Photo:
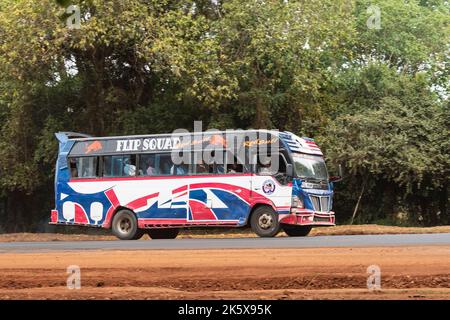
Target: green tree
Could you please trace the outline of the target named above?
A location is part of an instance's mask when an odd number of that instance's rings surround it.
[[[346,182],[336,187],[338,216],[346,218],[351,215],[365,178],[366,182],[360,219],[370,221],[400,211],[408,212],[412,222],[420,219],[414,212],[419,212],[425,224],[443,223],[448,201],[448,149],[449,43],[449,1],[431,0],[402,1],[396,0],[307,0],[289,1],[125,0],[53,1],[0,0],[0,190],[2,223],[10,230],[34,229],[34,224],[47,217],[53,201],[53,172],[57,146],[52,133],[60,130],[77,131],[98,135],[168,132],[181,127],[190,129],[194,120],[204,120],[205,127],[228,128],[272,127],[318,138],[323,144],[330,163],[344,162],[349,175]],[[80,29],[66,27],[68,4],[80,5]],[[378,5],[381,14],[380,29],[367,28],[370,5]],[[383,208],[379,210],[379,200],[382,192]]]
[[[323,138],[328,157],[336,163],[344,164],[349,180],[347,187],[350,192],[342,195],[342,199],[355,203],[354,193],[358,194],[365,187],[361,211],[366,211],[361,221],[386,218],[395,222],[397,213],[407,213],[410,222],[432,225],[438,223],[448,223],[448,186],[450,174],[450,148],[448,136],[449,122],[448,109],[442,105],[436,95],[429,91],[425,75],[420,73],[413,78],[406,75],[400,76],[383,65],[372,66],[360,73],[359,84],[364,84],[377,71],[385,74],[383,83],[377,83],[378,89],[384,92],[378,100],[374,98],[372,107],[360,108],[358,112],[339,115],[327,129]]]

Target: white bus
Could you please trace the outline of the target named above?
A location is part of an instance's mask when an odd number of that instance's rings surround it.
[[[313,226],[331,226],[335,224],[335,216],[332,210],[333,182],[341,177],[329,177],[322,152],[312,139],[299,137],[291,133],[265,130],[247,130],[243,131],[222,131],[180,134],[168,134],[110,137],[92,137],[75,133],[60,132],[55,135],[59,141],[59,151],[55,174],[55,208],[51,213],[51,223],[61,225],[79,225],[108,228],[119,238],[125,240],[138,239],[146,233],[153,239],[175,238],[181,228],[198,227],[241,227],[249,225],[256,234],[262,237],[273,237],[282,229],[290,236],[306,236]]]

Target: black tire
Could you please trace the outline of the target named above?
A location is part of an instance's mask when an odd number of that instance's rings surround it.
[[[133,212],[128,210],[124,209],[117,212],[114,216],[112,223],[112,231],[115,236],[122,240],[135,240],[139,239],[143,236],[144,232],[140,229],[138,227],[137,219]]]
[[[175,239],[179,233],[179,229],[175,228],[155,228],[153,229],[149,229],[148,228],[147,233],[151,239]]]
[[[282,228],[283,230],[288,236],[293,237],[303,237],[307,236],[310,232],[312,228],[312,226],[308,226],[288,225],[283,225]]]
[[[277,213],[270,207],[266,206],[262,206],[255,209],[251,216],[250,222],[251,228],[258,236],[263,237],[272,237],[276,236],[279,232],[281,228],[278,218]]]

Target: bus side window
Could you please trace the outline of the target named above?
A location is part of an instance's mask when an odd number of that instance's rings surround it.
[[[157,157],[159,161],[159,175],[171,175],[173,171],[173,163],[170,154],[158,154]]]
[[[115,177],[130,176],[134,176],[136,171],[136,155],[126,155],[124,156],[121,155],[117,156],[103,156],[103,177]]]
[[[261,174],[262,175],[273,175],[279,173],[286,173],[286,161],[283,155],[278,153],[273,155],[274,158],[271,157],[271,160],[269,163],[265,163],[265,164],[261,163],[259,159],[258,158],[257,169],[257,173]],[[278,163],[271,161],[274,160],[278,162]]]
[[[72,178],[78,178],[77,162],[75,158],[70,158],[69,160],[70,174]]]
[[[286,162],[285,157],[281,154],[279,154],[279,168],[278,172],[280,173],[284,173],[285,175],[286,171]]]
[[[111,176],[110,171],[111,173],[112,160],[110,156],[104,156],[103,159],[103,169],[102,176]]]
[[[76,178],[89,178],[96,177],[97,173],[98,157],[80,157],[78,158],[71,158],[70,163],[71,177]]]
[[[198,174],[208,174],[210,172],[209,169],[210,166],[204,162],[202,160],[200,163],[196,163],[195,168],[195,173]]]
[[[157,170],[156,163],[156,155],[154,154],[141,154],[139,158],[139,175],[150,176],[154,176],[158,174],[159,174],[159,170]]]
[[[103,159],[103,176],[106,177],[111,177],[120,176],[121,169],[122,163],[122,156],[104,156]]]
[[[269,162],[263,163],[261,162],[259,158],[258,157],[257,168],[257,173],[260,175],[272,175],[276,173],[276,172],[273,171],[274,168],[272,168],[272,162],[270,159]]]
[[[239,162],[236,156],[235,156],[231,159],[234,159],[229,163],[227,163],[226,169],[226,173],[229,174],[243,173],[244,171],[244,167],[242,163],[239,163]]]
[[[192,174],[196,175],[209,174],[214,173],[214,164],[209,164],[205,162],[203,158],[202,153],[193,153],[190,157],[194,159],[194,165],[192,166],[193,170]]]

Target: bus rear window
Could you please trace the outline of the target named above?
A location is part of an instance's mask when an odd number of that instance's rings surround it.
[[[96,177],[97,175],[98,161],[98,157],[80,157],[76,158],[69,158],[71,177],[74,178],[89,178]]]

